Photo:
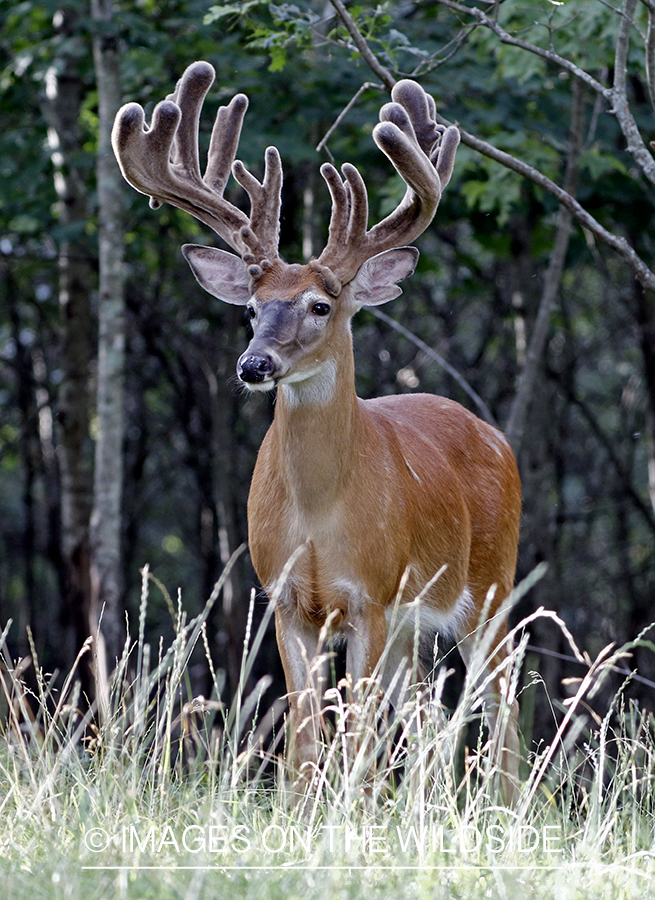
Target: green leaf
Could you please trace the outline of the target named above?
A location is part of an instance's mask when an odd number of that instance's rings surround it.
[[[627,174],[627,170],[623,162],[612,153],[604,153],[597,147],[593,147],[581,154],[580,161],[580,168],[588,171],[592,180],[597,180],[605,175],[613,172],[617,172],[623,175]]]
[[[245,16],[254,8],[262,5],[266,5],[265,0],[244,0],[244,2],[238,3],[228,3],[211,7],[203,19],[203,24],[210,25],[224,18],[232,16],[240,17]]]
[[[269,66],[269,71],[274,72],[278,72],[283,70],[286,62],[286,48],[279,46],[275,46],[271,48],[271,63]]]

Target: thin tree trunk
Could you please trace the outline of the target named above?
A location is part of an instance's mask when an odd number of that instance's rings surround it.
[[[572,214],[564,206],[560,206],[554,244],[544,282],[540,304],[525,358],[525,364],[519,382],[519,386],[511,407],[505,432],[517,458],[521,449],[529,412],[543,358],[551,318],[559,290],[572,228]],[[582,146],[583,109],[583,85],[577,81],[573,83],[571,115],[570,143],[563,188],[571,196],[575,195],[578,171],[578,162]]]
[[[99,128],[97,168],[99,231],[99,324],[97,414],[98,427],[95,460],[94,501],[91,523],[92,545],[92,628],[96,629],[101,617],[101,634],[97,635],[98,677],[102,678],[114,668],[115,661],[120,655],[124,638],[124,616],[121,538],[123,475],[125,336],[124,263],[122,215],[122,178],[111,148],[110,138],[113,121],[122,101],[117,38],[111,29],[113,12],[111,0],[91,0],[92,14],[96,28],[93,45],[99,105]]]
[[[90,383],[92,354],[90,298],[93,279],[91,261],[84,242],[85,225],[88,217],[85,188],[72,161],[81,144],[79,120],[83,87],[79,73],[79,55],[83,48],[78,45],[71,26],[71,10],[63,9],[59,18],[58,29],[68,39],[61,45],[68,50],[47,73],[44,110],[49,126],[49,141],[60,208],[60,221],[72,235],[59,246],[59,299],[61,311],[61,333],[60,362],[63,375],[58,396],[58,456],[61,479],[61,539],[66,588],[61,610],[62,656],[67,664],[72,664],[76,654],[89,634],[90,587],[89,568],[89,523],[92,499],[92,448],[89,432],[90,410]],[[91,696],[93,688],[90,672],[83,668],[83,689]]]
[[[21,553],[24,561],[23,576],[24,584],[18,612],[18,641],[19,653],[23,656],[30,654],[27,629],[33,627],[32,615],[35,596],[34,560],[35,550],[35,513],[34,488],[38,447],[38,436],[35,432],[36,412],[34,397],[34,382],[32,370],[31,350],[20,342],[20,334],[22,326],[17,299],[20,295],[8,266],[3,273],[4,295],[3,299],[8,309],[12,335],[16,348],[14,367],[17,384],[18,405],[21,416],[20,439],[20,453],[22,465],[24,522]]]
[[[643,358],[644,380],[647,396],[646,420],[648,448],[648,476],[650,503],[655,512],[655,306],[652,293],[644,291],[640,284],[635,284],[636,304],[635,316],[639,329],[641,349]]]

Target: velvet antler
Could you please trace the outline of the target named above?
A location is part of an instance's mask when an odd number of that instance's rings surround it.
[[[347,162],[342,168],[344,181],[332,164],[324,164],[320,169],[332,196],[332,210],[328,242],[315,265],[330,271],[342,285],[350,281],[365,260],[383,251],[408,244],[424,231],[434,217],[443,189],[450,179],[460,138],[458,129],[453,126],[446,128],[435,123],[435,102],[416,82],[404,80],[397,83],[392,90],[392,102],[384,105],[380,112],[380,122],[372,133],[378,146],[388,157],[407,185],[406,194],[397,209],[367,232],[368,200],[365,184],[357,169]],[[335,285],[337,294],[341,286]]]
[[[282,179],[281,161],[276,147],[266,149],[264,179],[261,183],[238,161],[234,161],[248,100],[244,94],[237,94],[227,106],[219,109],[212,133],[205,176],[201,177],[198,148],[198,124],[202,103],[215,78],[214,68],[206,62],[195,62],[187,68],[172,94],[155,107],[150,128],[145,123],[145,114],[140,104],[130,103],[122,107],[117,115],[112,134],[112,144],[124,177],[138,191],[150,196],[152,207],[166,202],[188,212],[210,227],[241,256],[255,278],[268,263],[278,258],[280,198]],[[250,218],[223,197],[230,170],[239,184],[248,192],[251,202]]]
[[[125,179],[137,190],[150,196],[153,207],[165,201],[194,215],[211,228],[241,256],[255,282],[272,261],[278,259],[280,199],[283,172],[278,151],[272,146],[266,150],[264,179],[260,183],[235,156],[248,101],[244,94],[237,94],[228,105],[219,109],[212,134],[205,176],[201,176],[198,149],[198,124],[202,104],[216,74],[207,62],[197,62],[188,67],[173,93],[155,107],[150,128],[146,125],[143,107],[131,102],[118,112],[111,140]],[[403,79],[392,89],[392,102],[384,105],[372,136],[407,184],[406,194],[394,212],[367,231],[368,201],[365,183],[356,168],[347,162],[342,168],[344,179],[330,163],[320,169],[331,193],[332,209],[327,246],[311,266],[321,273],[328,291],[335,295],[353,278],[364,261],[379,253],[411,243],[430,224],[452,172],[459,136],[458,128],[436,125],[434,101],[416,82]],[[223,197],[230,172],[251,198],[250,218]]]

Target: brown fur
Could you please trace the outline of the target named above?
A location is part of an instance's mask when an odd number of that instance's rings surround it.
[[[257,285],[257,297],[263,300],[292,298],[306,290],[313,287],[319,290],[323,290],[323,281],[320,275],[310,267],[296,264],[286,264],[276,259],[263,274]]]

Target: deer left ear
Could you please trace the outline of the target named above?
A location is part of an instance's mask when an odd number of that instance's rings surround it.
[[[385,251],[365,261],[350,284],[351,296],[358,309],[364,305],[374,306],[383,304],[399,296],[403,291],[397,284],[414,272],[419,256],[419,251],[414,247],[403,247]]]
[[[249,278],[242,259],[234,254],[215,248],[189,244],[185,244],[181,249],[200,285],[212,295],[225,302],[236,305],[246,305],[250,299]]]

